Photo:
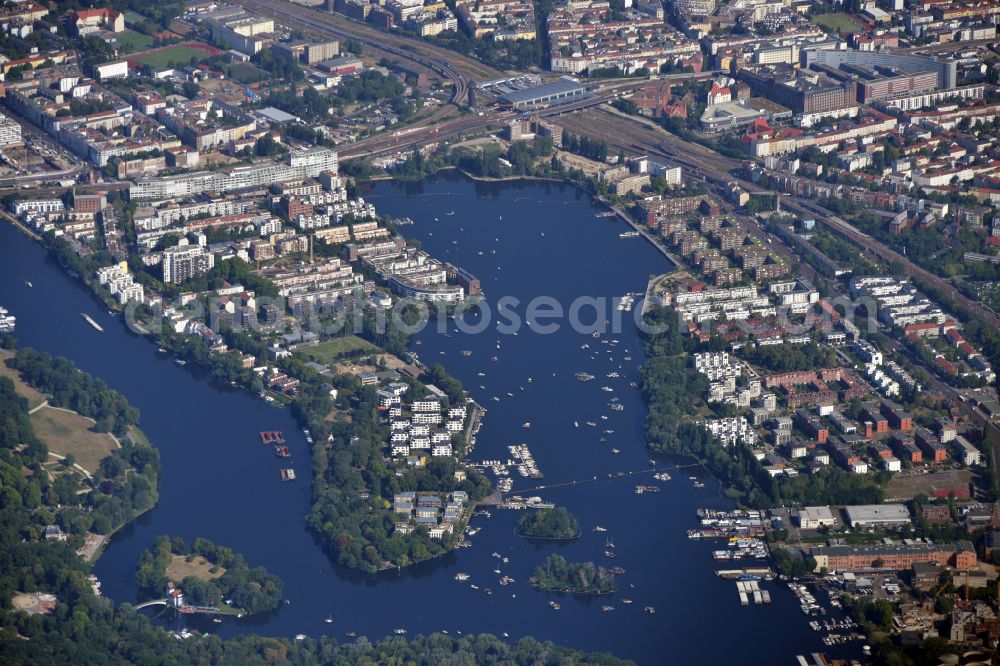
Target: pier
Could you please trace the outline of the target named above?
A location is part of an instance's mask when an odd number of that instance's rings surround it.
[[[696,467],[700,467],[701,463],[692,463],[683,465],[677,465],[669,467],[654,467],[638,470],[608,473],[607,477],[600,476],[542,485],[516,490],[520,494],[524,494],[548,489],[561,488],[596,483],[601,480],[625,478],[637,475],[661,473],[666,470],[677,470]],[[502,494],[498,490],[478,503],[486,506],[496,506],[503,507]],[[473,466],[483,467],[484,463],[478,463]]]
[[[681,261],[674,255],[651,233],[642,225],[634,221],[625,211],[602,200],[617,216],[621,218],[634,229],[637,233],[648,241],[662,254],[672,263],[675,269],[683,265]]]

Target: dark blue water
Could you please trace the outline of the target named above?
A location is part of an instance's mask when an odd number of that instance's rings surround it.
[[[272,616],[196,626],[227,636],[248,631],[276,635],[384,636],[400,626],[412,634],[436,631],[528,635],[585,650],[604,650],[645,663],[718,663],[739,656],[749,663],[787,663],[794,654],[824,649],[788,589],[769,585],[774,602],[770,607],[740,607],[734,584],[713,576],[712,544],[686,540],[697,506],[727,507],[716,481],[694,490],[686,470],[675,472],[660,494],[635,495],[636,483],[655,484],[648,471],[642,433],[644,411],[638,391],[629,387],[643,358],[629,314],[620,331],[596,339],[563,326],[553,334],[539,334],[524,325],[517,336],[490,331],[475,334],[422,332],[413,348],[426,363],[441,361],[489,411],[471,459],[507,458],[507,444],[528,443],[546,478],[538,482],[516,477],[515,489],[568,507],[584,525],[582,538],[566,545],[531,543],[515,536],[517,512],[497,510],[472,522],[483,530],[471,539],[475,546],[402,572],[367,577],[333,567],[305,530],[310,478],[306,445],[288,414],[245,394],[220,387],[156,354],[152,344],[130,333],[83,288],[48,258],[42,248],[6,224],[0,227],[0,302],[17,316],[21,343],[68,357],[127,396],[142,411],[142,427],[162,454],[159,506],[117,535],[94,567],[106,594],[117,601],[135,602],[134,570],[139,553],[158,535],[203,536],[229,546],[285,580],[288,603]],[[368,195],[381,212],[415,219],[402,233],[419,240],[431,254],[456,263],[480,276],[490,305],[505,295],[520,299],[519,316],[530,299],[544,294],[567,306],[576,296],[613,297],[643,289],[650,274],[670,270],[666,260],[644,241],[618,239],[622,224],[596,218],[593,203],[573,188],[535,184],[485,185],[446,175],[414,188],[381,182]],[[527,582],[532,568],[553,552],[626,568],[615,597],[596,600],[536,592]],[[279,460],[257,442],[258,430],[284,430],[294,453],[299,483],[279,483]],[[80,311],[90,313],[106,330],[100,334],[83,321]],[[618,556],[613,562],[603,556],[608,536],[614,539]],[[591,372],[598,378],[584,385],[573,378],[575,371]],[[517,581],[500,587],[496,567]],[[469,572],[469,583],[453,581],[455,572]],[[471,588],[470,583],[494,590],[493,597]],[[580,484],[537,490],[527,489],[588,480]],[[618,397],[624,411],[610,410],[611,398]],[[552,598],[562,603],[559,612],[547,607]],[[608,528],[606,535],[592,532],[595,524]],[[617,610],[604,614],[600,607],[609,602]],[[592,311],[584,309],[580,319],[592,321]],[[503,566],[493,552],[510,559]]]

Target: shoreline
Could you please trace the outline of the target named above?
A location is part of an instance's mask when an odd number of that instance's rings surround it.
[[[502,184],[519,182],[532,183],[546,183],[570,186],[587,195],[595,202],[615,213],[615,218],[620,218],[649,243],[669,261],[672,267],[670,273],[681,269],[683,265],[669,250],[653,237],[643,225],[633,219],[631,215],[624,210],[606,200],[599,195],[588,190],[578,183],[568,178],[555,178],[542,176],[524,175],[514,175],[497,178],[474,175],[455,165],[446,165],[417,179],[410,180],[396,179],[390,174],[381,175],[377,177],[371,177],[359,182],[383,182],[387,180],[403,184],[409,184],[418,183],[446,171],[456,171],[473,182]]]

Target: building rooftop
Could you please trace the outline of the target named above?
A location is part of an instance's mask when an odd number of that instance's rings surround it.
[[[506,92],[501,97],[501,101],[511,104],[527,103],[533,100],[559,94],[567,94],[575,92],[584,92],[584,87],[579,83],[569,79],[560,79],[555,81],[528,88]]]
[[[910,523],[910,515],[908,510],[903,504],[883,504],[879,505],[860,505],[843,507],[850,525],[881,523]]]

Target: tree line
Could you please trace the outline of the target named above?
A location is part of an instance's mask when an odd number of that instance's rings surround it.
[[[26,382],[35,388],[49,395],[49,404],[74,411],[97,422],[96,429],[102,432],[111,432],[120,436],[125,434],[129,426],[137,424],[139,419],[139,411],[130,405],[122,395],[111,389],[101,380],[79,370],[72,361],[28,348],[17,350],[15,357],[8,364],[19,372]]]

